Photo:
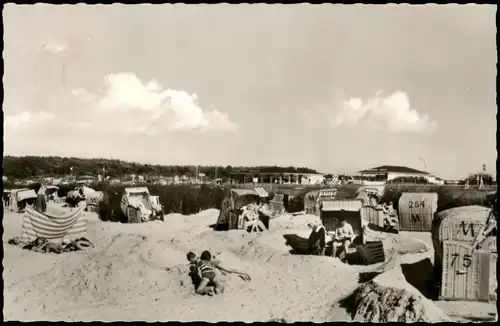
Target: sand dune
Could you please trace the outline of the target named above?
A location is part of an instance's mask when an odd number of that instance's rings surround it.
[[[214,232],[209,226],[216,222],[219,211],[214,209],[187,216],[176,214],[166,215],[164,223],[158,222],[129,225],[99,221],[95,213],[86,213],[88,224],[87,238],[96,245],[87,251],[59,254],[38,254],[7,244],[8,239],[21,234],[22,215],[6,212],[4,218],[4,262],[5,304],[4,313],[6,320],[23,320],[105,321],[124,320],[167,321],[267,321],[272,320],[324,322],[350,318],[344,309],[334,304],[359,286],[359,273],[377,266],[350,266],[330,257],[291,255],[283,237],[286,233],[306,237],[310,234],[306,223],[315,216],[286,216],[270,221],[271,231],[260,234],[250,234],[244,231]],[[209,250],[217,254],[226,266],[242,269],[252,275],[252,281],[246,282],[234,275],[222,276],[226,290],[223,295],[208,297],[195,295],[185,256],[188,251],[199,252]],[[405,241],[386,238],[387,245],[397,249]],[[63,210],[59,207],[50,207],[52,213]]]

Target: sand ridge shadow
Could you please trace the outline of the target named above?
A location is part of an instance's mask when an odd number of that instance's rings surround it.
[[[359,274],[358,281],[360,283],[365,283],[370,281],[374,278],[384,272],[380,272],[374,271],[376,272],[363,272]]]
[[[439,292],[432,262],[429,257],[420,261],[410,264],[400,264],[402,272],[407,282],[414,287],[427,298],[431,300],[438,300]],[[381,270],[377,271],[365,272],[359,274],[358,282],[365,283],[370,281],[377,276],[385,272],[385,270]]]
[[[439,289],[438,291],[437,280],[434,271],[434,267],[429,257],[420,261],[410,264],[401,264],[402,272],[407,282],[413,286],[427,298],[433,300],[437,300],[439,295]]]
[[[347,314],[351,316],[351,319],[355,319],[354,318],[356,314],[357,304],[356,299],[360,291],[361,291],[359,287],[357,289],[338,301],[336,305],[337,306],[344,309],[347,313]]]
[[[453,314],[449,316],[452,317],[456,317],[464,319],[468,322],[486,322],[491,323],[496,321],[496,317],[495,316],[483,317],[469,316],[465,316],[454,314]]]
[[[286,234],[282,236],[285,240],[285,244],[293,249],[288,250],[290,254],[297,255],[310,255],[309,239],[300,236],[296,234]],[[325,253],[324,251],[325,256],[332,256],[333,250],[332,241],[328,241],[325,245]]]
[[[378,232],[388,233],[395,234],[399,234],[399,230],[392,228],[387,228],[381,227],[377,225],[373,224],[369,224],[368,226],[370,230]]]
[[[285,245],[286,245],[292,248],[290,251],[291,254],[307,254],[309,251],[309,240],[306,238],[299,236],[296,234],[286,234],[282,236],[285,240]]]

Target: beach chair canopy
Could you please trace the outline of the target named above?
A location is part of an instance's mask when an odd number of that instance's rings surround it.
[[[364,203],[360,200],[330,200],[328,201],[323,201],[321,204],[321,211],[326,212],[339,212],[343,211],[356,212],[360,211]]]
[[[265,189],[263,188],[251,188],[247,189],[231,189],[231,195],[234,196],[238,197],[243,196],[257,196],[261,198],[267,198],[269,195]]]
[[[31,189],[25,189],[27,190],[22,190],[17,192],[17,201],[19,202],[24,200],[37,198],[37,195],[35,191]]]
[[[50,196],[51,195],[57,192],[59,188],[60,187],[54,186],[46,186],[45,189],[45,193]]]
[[[290,196],[298,196],[306,194],[308,192],[310,192],[310,188],[302,187],[277,187],[276,193],[277,193]]]
[[[127,195],[142,194],[146,193],[145,194],[149,195],[149,191],[147,187],[134,187],[130,188],[125,188],[125,194]]]

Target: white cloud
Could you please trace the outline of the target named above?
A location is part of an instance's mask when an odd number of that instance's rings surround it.
[[[170,109],[172,113],[168,122],[169,129],[173,130],[196,129],[201,127],[204,119],[204,113],[198,102],[198,97],[195,93],[191,95],[184,91],[171,90],[167,90],[160,94],[161,97],[165,97],[166,108]]]
[[[95,98],[95,96],[83,88],[78,88],[73,90],[72,89],[72,93],[75,97],[83,102],[92,102]]]
[[[60,43],[56,41],[48,41],[43,45],[43,49],[52,53],[55,54],[65,51],[67,48],[68,47],[64,44]]]
[[[215,109],[215,110],[210,111],[205,114],[201,123],[202,128],[208,130],[219,129],[230,130],[234,131],[238,129],[237,125],[230,121],[228,115]]]
[[[33,113],[26,111],[18,114],[8,115],[5,116],[5,125],[7,128],[16,129],[21,126],[32,123],[41,122],[53,119],[56,117],[53,113],[42,111]]]
[[[83,89],[72,90],[75,97],[85,100],[94,99],[94,109],[101,115],[111,116],[113,120],[107,120],[107,127],[112,128],[113,122],[117,128],[131,132],[145,132],[160,133],[166,130],[193,130],[210,131],[214,130],[233,131],[237,129],[237,125],[230,121],[228,115],[217,110],[204,111],[198,101],[198,96],[182,90],[166,89],[154,79],[145,84],[135,75],[131,73],[118,73],[109,75],[105,78],[103,90],[96,96]]]
[[[367,108],[363,103],[361,99],[357,98],[352,98],[347,101],[343,102],[337,113],[334,117],[333,121],[332,121],[335,126],[354,124],[356,124],[360,118],[364,116],[367,110]]]
[[[428,115],[419,114],[416,110],[411,108],[409,98],[405,92],[398,91],[386,97],[381,96],[380,90],[374,97],[364,102],[359,98],[352,98],[341,103],[331,118],[331,122],[334,127],[345,126],[353,126],[361,123],[370,128],[394,133],[401,132],[433,132],[437,127],[436,121],[431,121]]]
[[[162,94],[155,91],[147,87],[151,85],[156,85],[156,83],[150,83],[150,85],[145,86],[139,78],[133,74],[127,73],[123,73],[121,74],[111,74],[106,77],[103,96],[99,101],[100,106],[104,109],[122,109],[127,108],[147,110],[156,110],[160,108],[162,104]]]

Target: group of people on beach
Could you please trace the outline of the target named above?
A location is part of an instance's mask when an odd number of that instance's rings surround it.
[[[37,194],[37,198],[35,202],[35,209],[36,209],[41,212],[46,212],[47,206],[46,186],[42,184],[41,184],[39,189],[38,190]],[[4,206],[4,208],[9,208],[12,194],[11,192],[4,192],[3,195],[2,199]]]
[[[192,277],[196,293],[202,295],[211,295],[220,294],[224,292],[224,288],[216,273],[216,269],[220,271],[222,275],[231,274],[235,274],[246,281],[250,281],[250,276],[246,273],[233,269],[229,269],[223,266],[220,260],[216,259],[210,251],[203,251],[199,257],[194,252],[190,252],[186,255],[190,265],[190,276]],[[352,227],[345,219],[341,219],[341,225],[331,234],[333,237],[333,256],[335,257],[337,253],[337,248],[342,247],[346,255],[355,235]],[[324,255],[327,233],[325,228],[320,221],[310,222],[309,225],[317,236],[311,236],[309,239],[310,254],[319,255]]]
[[[251,279],[248,274],[238,270],[225,268],[222,264],[221,261],[213,257],[212,253],[208,251],[204,251],[199,257],[194,253],[190,252],[186,255],[190,265],[190,275],[193,280],[197,294],[210,296],[223,293],[224,288],[216,274],[216,269],[220,271],[222,275],[231,274],[236,274],[245,281],[250,281]]]
[[[317,221],[309,222],[308,225],[312,230],[311,236],[309,238],[309,244],[310,254],[317,255],[325,255],[326,243],[327,242],[326,237],[331,235],[332,239],[332,256],[337,258],[338,250],[341,246],[346,255],[350,246],[355,236],[355,234],[352,227],[344,217],[340,221],[340,226],[336,228],[334,232],[327,232],[321,221]]]

